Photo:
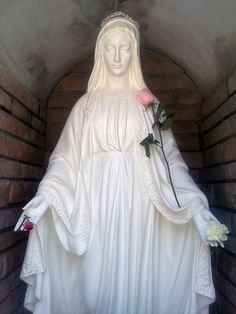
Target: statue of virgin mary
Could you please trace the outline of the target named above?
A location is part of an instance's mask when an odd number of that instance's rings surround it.
[[[151,111],[143,106],[137,99],[137,93],[147,87],[143,79],[140,63],[139,48],[139,33],[137,23],[125,14],[118,12],[104,20],[96,44],[94,67],[88,83],[87,92],[74,105],[58,142],[50,158],[48,169],[39,186],[37,194],[25,207],[16,229],[22,224],[22,217],[27,217],[35,226],[30,232],[26,254],[21,273],[21,277],[27,284],[25,307],[36,314],[184,314],[208,313],[208,305],[214,301],[215,295],[212,279],[209,246],[204,235],[206,224],[215,217],[210,215],[206,198],[189,175],[187,167],[180,154],[170,129],[162,132],[164,149],[171,170],[173,183],[181,206],[176,205],[163,156],[156,146],[151,148],[151,158],[146,156],[144,147],[140,143],[149,133],[153,133],[153,117]]]

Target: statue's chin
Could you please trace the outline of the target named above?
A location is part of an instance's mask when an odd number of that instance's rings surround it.
[[[121,66],[113,66],[109,69],[110,75],[117,76],[122,76],[127,72],[128,68],[124,68],[121,64]]]

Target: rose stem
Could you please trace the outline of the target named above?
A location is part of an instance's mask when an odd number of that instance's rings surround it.
[[[160,147],[162,151],[164,159],[166,163],[169,177],[173,193],[175,197],[177,203],[179,207],[181,207],[176,194],[173,183],[170,170],[169,165],[164,149],[163,145],[163,141],[161,131],[159,125],[156,123],[159,134],[161,145]],[[154,109],[152,106],[152,110],[154,114]]]

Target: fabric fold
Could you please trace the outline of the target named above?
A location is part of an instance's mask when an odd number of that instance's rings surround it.
[[[115,314],[126,313],[133,314],[154,313],[163,314],[167,313],[180,314],[198,313],[214,300],[214,289],[212,281],[209,249],[203,242],[192,221],[192,216],[202,209],[208,210],[207,200],[189,175],[188,169],[179,152],[171,131],[163,131],[164,149],[170,165],[172,177],[181,206],[178,209],[169,181],[165,163],[161,151],[154,146],[151,150],[151,159],[146,157],[144,148],[139,144],[148,134],[153,132],[151,113],[136,102],[136,91],[132,90],[124,94],[110,95],[100,91],[85,94],[73,107],[59,140],[50,158],[48,169],[39,186],[38,192],[46,198],[50,208],[31,232],[21,278],[28,283],[25,306],[35,313],[56,314],[71,313]],[[186,297],[188,302],[179,305],[178,301]],[[35,257],[36,263],[32,263]]]

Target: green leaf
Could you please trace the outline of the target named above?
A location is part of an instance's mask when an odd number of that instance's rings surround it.
[[[154,139],[153,134],[149,133],[147,137],[139,143],[142,145],[144,145],[148,143],[150,144],[153,143]]]
[[[140,142],[141,145],[144,146],[146,155],[149,159],[151,154],[150,151],[150,144],[153,144],[154,143],[154,139],[153,134],[148,134],[148,135],[145,139]]]
[[[163,115],[167,117],[165,118],[171,118],[172,120],[175,114],[174,112],[170,113],[166,113]]]
[[[151,155],[150,148],[150,144],[145,144],[144,146],[146,155],[149,159]]]
[[[150,103],[146,106],[145,111],[149,108],[152,107],[150,108],[155,108],[155,104],[156,103],[152,102]]]
[[[172,126],[173,121],[172,118],[166,118],[164,122],[162,123],[160,128],[162,129],[160,130],[166,130],[171,128]]]
[[[155,111],[153,115],[154,119],[154,122],[152,127],[154,128],[155,125],[159,126],[157,125],[159,125],[159,121],[161,117],[162,113],[164,110],[164,106],[160,103],[158,106],[157,111],[156,109],[156,113]]]

